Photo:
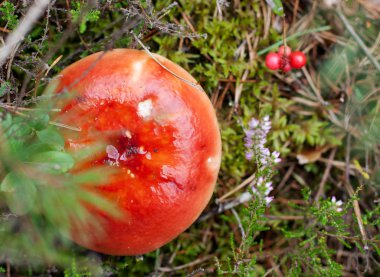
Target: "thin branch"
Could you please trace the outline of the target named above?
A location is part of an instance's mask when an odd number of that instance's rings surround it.
[[[19,43],[25,38],[26,34],[30,31],[37,20],[44,12],[48,5],[51,0],[36,0],[34,4],[30,7],[26,15],[15,30],[9,34],[6,40],[5,44],[0,50],[0,66],[2,66],[5,62],[16,46]]]
[[[213,216],[224,212],[249,201],[252,199],[253,195],[249,192],[244,192],[237,198],[229,202],[219,204],[219,205],[208,212],[203,214],[199,217],[197,221],[200,222],[204,221]]]
[[[201,86],[195,83],[185,79],[175,73],[160,62],[149,50],[133,32],[131,32],[131,33],[135,39],[148,55],[163,68],[171,74],[180,80],[199,90],[203,92],[204,91]]]
[[[354,211],[357,219],[357,221],[362,238],[362,241],[364,245],[364,249],[367,253],[366,258],[366,270],[368,270],[369,262],[368,258],[368,254],[369,248],[367,243],[368,239],[366,231],[363,223],[359,202],[357,199],[354,199],[353,202]],[[346,150],[346,156],[345,154],[346,164],[345,180],[344,184],[347,191],[350,197],[353,198],[356,194],[352,187],[350,183],[350,179],[348,171],[349,166],[350,162],[351,140],[351,135],[349,134],[347,135]]]
[[[219,203],[221,202],[228,197],[232,195],[238,191],[243,188],[250,183],[255,179],[256,174],[255,173],[253,174],[245,180],[239,185],[216,200],[217,203]]]
[[[172,272],[184,269],[190,267],[192,267],[199,264],[211,259],[215,256],[213,255],[208,255],[202,258],[199,258],[193,261],[183,265],[172,267],[173,268],[167,267],[159,267],[158,270],[162,272]]]
[[[349,32],[359,45],[370,60],[374,65],[379,72],[380,70],[380,64],[372,54],[363,41],[355,31],[353,27],[351,25],[348,20],[342,12],[340,7],[338,7],[336,11],[338,13],[337,14]]]
[[[76,128],[78,127],[71,126],[58,122],[52,121],[47,122],[51,125],[71,130],[80,132],[81,130],[81,128]],[[28,115],[20,112],[17,110],[17,106],[15,109],[14,107],[10,108],[6,105],[0,105],[0,107],[2,107],[10,112],[14,113],[15,114],[25,118],[33,118]]]
[[[246,236],[242,223],[238,214],[234,208],[231,209],[231,210],[237,221],[239,229],[240,229],[242,237],[242,240],[245,240],[246,238]]]
[[[247,191],[243,193],[238,197],[228,202],[224,202],[213,208],[211,210],[204,213],[198,218],[197,222],[202,222],[208,219],[213,216],[220,214],[228,210],[230,210],[240,205],[249,202],[254,196],[249,192]],[[262,216],[268,220],[286,220],[284,221],[293,220],[302,220],[306,217],[303,216],[293,215],[264,215]]]
[[[319,185],[319,188],[316,195],[315,196],[315,202],[318,202],[319,199],[322,194],[323,194],[325,185],[326,182],[330,173],[332,166],[332,162],[334,159],[337,149],[338,148],[334,148],[331,152],[328,159],[327,165],[325,170],[321,181]]]
[[[318,32],[322,32],[327,31],[331,29],[331,26],[324,26],[316,28],[305,30],[306,31],[301,31],[287,37],[286,39],[288,42],[293,40],[304,35],[311,34]],[[283,40],[281,38],[281,40],[262,50],[258,52],[257,51],[257,56],[261,56],[283,44]]]

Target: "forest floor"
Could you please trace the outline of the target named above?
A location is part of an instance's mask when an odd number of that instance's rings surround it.
[[[44,1],[35,1],[43,7],[36,22],[22,28],[22,17],[32,14],[31,1],[0,1],[0,126],[1,142],[0,181],[24,159],[25,149],[22,140],[37,128],[46,128],[50,113],[39,109],[50,80],[68,65],[92,53],[113,48],[147,48],[170,59],[190,72],[208,95],[216,111],[222,136],[222,164],[213,198],[197,222],[172,242],[154,252],[139,257],[112,257],[85,250],[62,239],[45,219],[58,216],[53,202],[22,216],[11,213],[14,202],[26,202],[35,191],[27,188],[12,202],[4,195],[10,189],[1,185],[0,206],[0,275],[17,276],[207,276],[222,275],[257,276],[380,276],[380,77],[380,2],[376,0],[345,1],[335,0],[311,1],[305,0],[283,1],[284,17],[278,15],[281,1],[218,0],[138,1]],[[272,152],[278,152],[281,160],[264,165],[260,161],[247,159],[246,143],[251,119],[258,120],[257,132],[268,119],[272,127],[265,138],[265,146]],[[265,65],[265,57],[284,43],[284,36],[290,48],[304,52],[308,60],[305,67],[286,72],[268,70]],[[9,164],[3,140],[9,140],[15,152]],[[10,138],[5,129],[23,125],[18,137]],[[260,177],[264,179],[272,191],[260,193]],[[18,31],[21,36],[10,46],[10,36]],[[24,116],[37,110],[36,121]],[[39,193],[51,193],[38,188]],[[48,135],[56,137],[56,130]]]

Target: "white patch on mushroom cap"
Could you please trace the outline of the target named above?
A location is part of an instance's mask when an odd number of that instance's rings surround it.
[[[139,60],[140,61],[136,61],[132,64],[133,70],[131,74],[131,81],[135,82],[139,80],[143,69],[143,61]]]
[[[149,152],[147,153],[146,153],[145,157],[149,160],[151,160],[151,153]]]
[[[220,163],[220,157],[216,156],[214,157],[208,157],[207,161],[206,159],[207,166],[210,170],[215,171],[217,171],[219,169]]]
[[[129,130],[125,130],[123,134],[123,136],[128,138],[129,139],[133,138],[132,137],[132,134]]]
[[[146,118],[151,116],[153,107],[151,98],[146,100],[139,103],[138,104],[137,114],[141,117]]]
[[[139,155],[140,154],[145,154],[147,152],[144,147],[145,146],[140,146],[137,151]]]

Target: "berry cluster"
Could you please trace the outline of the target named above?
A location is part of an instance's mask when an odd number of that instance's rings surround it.
[[[280,46],[277,53],[271,52],[266,56],[266,60],[265,62],[268,69],[273,70],[277,70],[279,69],[286,73],[292,69],[301,69],[306,63],[306,57],[304,53],[300,51],[294,51],[293,53],[291,48],[287,46]]]

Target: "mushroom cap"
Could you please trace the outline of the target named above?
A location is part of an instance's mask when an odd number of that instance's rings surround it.
[[[122,217],[114,217],[96,208],[89,206],[93,217],[91,223],[82,225],[74,224],[69,235],[75,242],[89,249],[110,255],[137,255],[153,251],[172,240],[185,230],[196,220],[211,198],[219,170],[221,158],[221,140],[216,116],[212,105],[204,91],[198,86],[194,86],[188,83],[196,83],[193,77],[182,68],[164,57],[154,54],[159,63],[144,51],[125,49],[116,49],[106,52],[99,52],[86,57],[72,64],[62,71],[56,83],[55,93],[68,93],[72,97],[65,103],[56,119],[65,124],[79,128],[81,132],[63,131],[67,151],[76,151],[87,148],[95,141],[100,140],[104,141],[104,147],[88,160],[77,163],[73,171],[82,171],[100,165],[114,169],[107,183],[87,188],[113,202],[122,213]],[[99,234],[90,226],[96,224],[103,230]]]

